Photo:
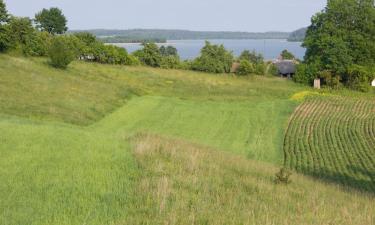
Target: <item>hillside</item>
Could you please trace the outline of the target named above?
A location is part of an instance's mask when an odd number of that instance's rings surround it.
[[[50,67],[45,58],[28,58],[0,55],[0,169],[0,224],[220,224],[373,224],[375,212],[373,193],[362,192],[293,173],[291,185],[276,185],[273,181],[274,175],[284,163],[283,140],[289,119],[302,100],[295,97],[309,89],[284,79],[258,76],[239,78],[226,75],[214,75],[188,71],[104,65],[89,63],[75,62],[66,70],[57,70]],[[369,99],[360,95],[355,98]]]
[[[297,30],[290,33],[290,34],[287,40],[291,42],[302,42],[305,38],[307,30],[307,28],[302,28]]]
[[[86,31],[94,34],[99,37],[120,37],[124,39],[143,40],[150,40],[154,39],[165,40],[189,40],[212,39],[287,39],[290,33],[286,32],[234,32],[216,31],[218,32],[210,31],[200,31],[178,30],[152,29],[141,29],[119,30],[96,29],[94,30],[73,30],[69,32],[73,32],[71,33]]]

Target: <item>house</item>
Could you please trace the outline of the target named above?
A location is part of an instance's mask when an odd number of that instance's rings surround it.
[[[375,87],[375,78],[372,82],[372,86]]]
[[[295,74],[296,70],[296,62],[293,60],[276,60],[274,63],[276,66],[278,70],[280,75],[287,76],[289,77],[290,76]]]

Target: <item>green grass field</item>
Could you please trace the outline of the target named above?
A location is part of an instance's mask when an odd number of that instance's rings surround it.
[[[252,224],[256,223],[267,224],[372,224],[375,220],[374,198],[372,194],[346,190],[340,186],[329,184],[299,175],[294,175],[290,186],[274,185],[273,176],[284,163],[283,141],[289,118],[299,104],[299,97],[309,89],[286,80],[272,77],[239,78],[225,75],[213,75],[188,71],[165,70],[142,67],[124,67],[75,62],[66,71],[51,69],[45,59],[16,57],[0,54],[0,224],[65,224]]]

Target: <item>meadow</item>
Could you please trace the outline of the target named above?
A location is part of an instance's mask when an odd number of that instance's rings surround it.
[[[50,67],[45,58],[26,58],[0,54],[0,224],[202,224],[372,224],[375,220],[374,195],[356,190],[347,191],[341,184],[332,184],[306,176],[294,174],[292,184],[287,186],[274,184],[274,175],[284,164],[284,135],[288,126],[289,118],[300,104],[308,104],[299,95],[313,91],[308,88],[281,78],[258,76],[240,78],[226,75],[214,75],[189,71],[156,69],[145,67],[127,67],[75,62],[66,70],[57,70]],[[355,96],[365,100],[373,96]]]

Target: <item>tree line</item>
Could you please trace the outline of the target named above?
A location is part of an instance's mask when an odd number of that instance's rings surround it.
[[[322,80],[323,85],[336,89],[345,86],[352,89],[366,92],[371,89],[371,82],[375,77],[375,13],[374,0],[330,0],[327,4],[326,8],[312,17],[310,25],[307,30],[303,45],[307,50],[304,59],[304,63],[298,66],[294,80],[301,83],[312,84],[314,79],[318,78]]]
[[[77,60],[89,61],[108,64],[135,65],[144,65],[161,68],[194,70],[198,71],[216,73],[227,73],[231,72],[233,62],[238,61],[238,67],[236,71],[238,75],[244,75],[255,74],[264,75],[268,66],[264,61],[263,56],[254,52],[244,51],[239,58],[235,58],[232,52],[227,50],[223,45],[214,45],[207,41],[201,51],[200,56],[193,60],[181,60],[175,47],[169,46],[164,46],[158,47],[155,43],[149,42],[143,43],[143,48],[130,55],[124,48],[111,45],[106,45],[92,34],[87,32],[79,32],[71,34],[66,34],[67,29],[67,20],[60,9],[56,8],[44,9],[37,13],[33,19],[25,17],[16,17],[8,14],[5,4],[2,0],[0,0],[0,52],[15,52],[23,54],[27,56],[48,56],[50,59],[50,64],[55,67],[65,69],[72,61]]]

